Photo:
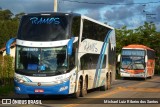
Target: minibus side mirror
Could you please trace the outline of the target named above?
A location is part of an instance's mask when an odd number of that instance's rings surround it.
[[[117,62],[120,62],[121,60],[121,54],[119,54],[117,60]]]
[[[148,61],[148,56],[146,54],[145,59],[145,63],[149,62]]]

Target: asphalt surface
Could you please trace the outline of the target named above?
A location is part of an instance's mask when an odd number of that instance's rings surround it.
[[[112,85],[112,88],[106,91],[99,91],[98,87],[97,89],[89,90],[87,95],[85,97],[81,97],[78,99],[76,99],[71,96],[45,96],[45,99],[39,101],[37,105],[34,105],[34,107],[82,107],[80,106],[86,107],[90,106],[95,107],[99,106],[102,107],[126,107],[130,106],[128,107],[160,107],[160,76],[155,76],[151,79],[143,80],[144,79],[139,79],[133,78],[135,79],[119,80],[115,80]],[[0,106],[7,107],[11,106],[14,107],[18,106],[25,107],[33,107],[33,105],[25,104],[18,105],[14,104],[10,105],[2,104],[4,105],[0,105]],[[18,98],[22,98],[27,99],[28,97],[27,95],[21,96],[15,95],[11,97]]]

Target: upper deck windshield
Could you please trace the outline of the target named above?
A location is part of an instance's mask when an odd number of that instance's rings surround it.
[[[41,74],[56,75],[65,73],[67,69],[67,60],[66,47],[62,46],[64,47],[44,48],[35,48],[27,47],[17,46],[16,59],[16,72],[20,73],[29,74],[31,75],[41,73]]]
[[[139,70],[145,69],[145,51],[143,50],[133,50],[125,49],[127,50],[122,50],[122,59],[121,68],[124,69]]]
[[[18,39],[32,41],[48,41],[61,40],[68,39],[69,33],[68,29],[69,21],[68,21],[69,19],[67,15],[61,15],[57,16],[49,15],[25,15],[27,16],[23,16],[21,20],[21,24],[19,28],[18,37]]]

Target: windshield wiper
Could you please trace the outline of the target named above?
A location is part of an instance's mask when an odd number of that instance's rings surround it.
[[[130,70],[131,69],[131,65],[135,64],[132,62],[126,67],[127,70],[130,66]]]
[[[54,73],[59,74],[64,74],[65,72],[64,71],[56,70],[56,72]]]

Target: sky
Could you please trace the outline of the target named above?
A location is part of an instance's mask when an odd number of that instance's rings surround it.
[[[104,22],[115,28],[120,28],[123,26],[127,26],[128,29],[133,29],[138,27],[144,24],[145,21],[150,22],[154,22],[157,27],[157,31],[160,31],[160,14],[157,12],[160,12],[160,0],[58,0],[58,11],[63,12],[73,12],[82,14],[104,23]],[[10,9],[13,14],[17,14],[21,12],[27,13],[38,12],[49,12],[53,11],[53,8],[54,0],[0,0],[0,7],[3,9]]]

